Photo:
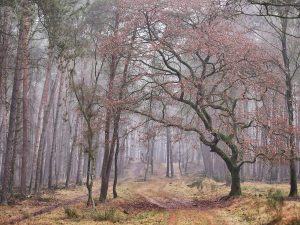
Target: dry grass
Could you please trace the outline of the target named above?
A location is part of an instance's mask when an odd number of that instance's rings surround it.
[[[236,224],[246,225],[267,224],[279,218],[276,224],[288,224],[292,225],[299,224],[300,216],[300,201],[283,201],[282,210],[276,210],[269,205],[267,200],[268,192],[272,189],[278,189],[286,196],[289,188],[288,184],[271,184],[246,182],[242,184],[243,196],[231,200],[230,204],[210,204],[228,193],[229,189],[223,184],[207,179],[203,180],[202,184],[199,188],[186,186],[191,183],[191,179],[153,179],[146,182],[127,181],[121,184],[118,188],[118,192],[120,196],[118,199],[112,199],[110,194],[108,204],[97,204],[96,210],[86,207],[85,200],[68,206],[69,215],[63,207],[57,208],[50,213],[46,213],[39,216],[31,216],[34,211],[59,201],[64,201],[84,195],[86,191],[84,187],[80,187],[75,189],[61,190],[43,194],[37,198],[28,199],[13,206],[0,206],[0,224],[9,219],[22,216],[27,219],[19,223],[36,225],[77,224],[89,225],[98,224],[124,224],[128,225],[151,224],[175,224],[179,225],[198,224],[208,225],[219,224],[235,225]],[[205,202],[200,208],[161,209],[146,201],[152,198],[162,202],[167,199],[183,199],[194,201]],[[146,198],[142,197],[145,193]]]

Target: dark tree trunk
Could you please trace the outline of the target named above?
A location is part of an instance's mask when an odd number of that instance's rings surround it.
[[[231,189],[229,195],[230,196],[237,196],[241,195],[241,186],[240,182],[241,184],[240,177],[240,171],[239,167],[238,169],[234,168],[236,169],[230,169],[231,179]]]
[[[116,190],[118,179],[118,158],[120,146],[120,145],[119,141],[120,143],[119,137],[117,137],[117,142],[115,156],[115,168],[113,188],[113,197],[116,198],[118,197],[117,190]]]
[[[287,19],[282,19],[281,22],[281,33],[282,31],[281,40],[281,45],[282,49],[281,49],[284,66],[285,70],[284,72],[285,76],[286,88],[286,95],[285,95],[288,113],[288,117],[289,123],[290,128],[294,128],[294,114],[295,110],[293,105],[295,99],[293,93],[292,73],[290,70],[290,57],[288,51],[287,35],[288,21]],[[296,143],[295,142],[295,133],[291,133],[289,136],[290,159],[290,191],[289,196],[292,197],[297,196],[297,177],[295,165],[295,159],[294,159],[296,155],[295,152]],[[289,11],[288,7],[287,9],[286,7],[284,14],[288,15]]]
[[[109,147],[109,151],[107,155],[107,158],[104,157],[103,162],[103,164],[106,164],[105,167],[102,167],[102,174],[101,181],[102,179],[101,186],[100,201],[103,202],[105,202],[107,197],[108,187],[109,183],[110,173],[111,168],[114,154],[116,144],[118,135],[119,127],[120,114],[118,112],[117,114],[114,118],[114,122],[112,139],[111,143]]]
[[[108,189],[110,173],[112,163],[114,154],[117,137],[119,126],[119,122],[120,114],[119,116],[117,112],[114,117],[113,114],[113,109],[108,106],[106,110],[105,127],[105,139],[104,154],[102,166],[101,176],[101,180],[100,199],[99,197],[100,202],[104,203],[106,201]],[[113,95],[114,81],[116,73],[117,61],[116,57],[113,55],[111,56],[110,71],[110,75],[109,79],[107,99],[112,101]],[[111,140],[110,139],[110,135],[111,123],[114,118],[113,134]]]
[[[7,102],[7,89],[8,85],[7,81],[8,75],[8,63],[9,61],[8,54],[10,43],[10,38],[7,34],[11,34],[11,19],[12,15],[10,7],[3,7],[0,12],[1,13],[0,22],[0,28],[3,32],[0,35],[0,128],[1,126],[0,133],[0,152],[1,156],[0,161],[1,164],[0,169],[0,183],[2,183],[3,174],[4,170],[5,152],[7,139],[8,121],[8,112],[9,108]]]

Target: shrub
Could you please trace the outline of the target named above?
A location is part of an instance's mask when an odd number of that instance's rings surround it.
[[[282,191],[280,190],[278,190],[270,189],[267,196],[267,203],[270,209],[272,209],[276,211],[276,215],[277,219],[280,219],[282,216],[282,209],[284,202],[284,196]]]
[[[80,217],[77,211],[75,211],[77,210],[72,208],[66,207],[65,206],[64,211],[68,218],[76,218],[76,219]]]
[[[126,218],[125,214],[113,208],[103,211],[98,211],[96,210],[92,212],[91,216],[94,221],[110,221],[114,223],[119,222],[125,219],[127,219]]]

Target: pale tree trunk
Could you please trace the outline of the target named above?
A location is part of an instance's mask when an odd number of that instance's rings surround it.
[[[183,175],[182,171],[181,160],[182,156],[181,149],[181,141],[179,141],[178,146],[178,164],[179,170],[181,177]]]
[[[57,136],[58,122],[59,114],[61,106],[61,100],[63,85],[63,78],[64,78],[61,66],[59,67],[59,71],[61,74],[60,82],[59,86],[59,90],[57,99],[57,103],[55,115],[53,127],[53,130],[52,143],[50,157],[49,167],[48,178],[48,188],[51,189],[53,184],[53,166],[56,150],[56,142]]]
[[[155,174],[154,173],[154,151],[155,147],[154,149],[155,145],[155,137],[152,137],[151,140],[151,146],[150,161],[151,171],[151,175]]]
[[[171,177],[170,173],[170,169],[172,168],[170,168],[171,150],[171,138],[170,129],[168,126],[166,129],[167,145],[167,164],[166,177]]]
[[[49,101],[44,114],[43,119],[42,128],[40,137],[40,141],[38,151],[37,161],[36,172],[35,188],[35,192],[39,192],[41,183],[42,168],[43,154],[46,142],[46,133],[48,125],[49,117],[53,103],[56,89],[59,75],[57,75],[54,82],[53,86],[51,89],[51,91]]]
[[[12,174],[13,157],[14,137],[16,126],[18,96],[20,95],[20,91],[22,75],[22,68],[24,57],[24,51],[23,49],[26,44],[27,39],[26,18],[28,14],[28,4],[29,4],[27,0],[23,0],[21,3],[21,21],[19,33],[17,54],[13,86],[11,103],[10,108],[9,125],[6,151],[4,165],[4,171],[2,184],[1,203],[6,205],[8,200],[9,194],[9,184]]]
[[[78,127],[79,117],[77,117],[76,122],[74,135],[72,139],[72,143],[71,150],[67,166],[66,182],[65,185],[67,187],[69,187],[70,178],[71,174],[72,164],[75,148],[75,147],[77,140],[77,135]]]
[[[39,108],[37,125],[35,133],[35,143],[34,145],[33,156],[32,171],[30,185],[30,193],[35,184],[34,183],[36,179],[35,174],[36,176],[36,172],[35,168],[37,167],[37,160],[39,147],[41,134],[43,120],[44,116],[44,111],[46,110],[47,100],[48,102],[49,89],[50,77],[51,79],[52,58],[52,50],[50,46],[48,49],[48,60],[47,64],[46,77],[44,82],[43,91]]]
[[[82,172],[83,156],[83,150],[81,146],[79,149],[78,147],[78,163],[77,172],[76,181],[76,185],[82,185]]]
[[[30,96],[29,89],[30,84],[29,71],[29,36],[29,32],[30,26],[29,15],[25,14],[23,19],[24,21],[24,28],[25,36],[23,50],[23,55],[24,59],[22,64],[23,66],[23,121],[23,143],[22,156],[21,179],[21,194],[26,197],[27,189],[27,172],[28,156],[30,152],[30,109],[29,94]]]
[[[146,156],[146,167],[144,177],[144,181],[148,180],[147,179],[148,171],[149,171],[150,157],[150,148],[151,150],[150,141],[148,137],[147,144],[147,150],[145,158]]]
[[[175,177],[174,176],[174,172],[173,159],[173,148],[171,144],[171,140],[170,141],[169,144],[170,145],[169,149],[170,153],[169,152],[170,156],[170,166],[171,178]],[[171,139],[171,132],[170,130],[170,140]]]

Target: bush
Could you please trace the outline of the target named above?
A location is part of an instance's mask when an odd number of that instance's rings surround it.
[[[125,219],[127,219],[126,218],[125,214],[113,208],[103,211],[98,211],[96,210],[92,212],[91,216],[94,221],[110,221],[114,223],[119,222]]]
[[[64,211],[68,218],[73,218],[73,219],[75,218],[76,219],[80,217],[77,211],[75,211],[77,210],[72,208],[66,207],[65,206]]]
[[[269,207],[277,212],[277,216],[281,216],[282,209],[284,202],[284,196],[282,191],[280,190],[278,190],[270,189],[267,196],[267,203]]]

